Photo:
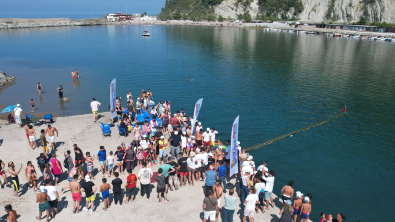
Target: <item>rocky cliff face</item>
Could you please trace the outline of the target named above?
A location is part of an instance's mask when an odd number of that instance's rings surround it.
[[[3,73],[0,69],[0,89],[4,86],[12,84],[15,82],[15,77],[7,76],[4,71]]]
[[[359,21],[361,16],[365,17],[368,22],[380,22],[395,23],[395,0],[300,0],[303,4],[303,11],[296,15],[301,21],[320,22],[355,22]],[[260,7],[258,0],[252,0],[249,6],[246,7],[242,4],[240,4],[240,0],[224,0],[221,4],[214,6],[215,14],[223,16],[225,18],[231,17],[232,18],[237,18],[237,14],[242,14],[246,11],[249,11],[253,19],[254,18],[267,10],[263,7]],[[295,10],[292,8],[287,11],[278,12],[275,16],[280,19],[283,12],[290,18],[294,15]]]

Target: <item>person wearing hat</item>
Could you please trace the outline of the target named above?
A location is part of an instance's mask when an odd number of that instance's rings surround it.
[[[163,162],[163,158],[167,157],[166,156],[166,148],[168,144],[167,140],[165,139],[164,138],[163,134],[160,138],[159,142],[158,140],[159,148],[159,152],[160,164],[164,163]]]
[[[137,114],[141,114],[141,106],[140,97],[138,97],[136,102],[136,106]]]
[[[19,174],[21,170],[23,165],[21,163],[19,170],[16,171],[15,168],[15,164],[13,162],[9,162],[8,165],[8,171],[10,175],[10,178],[12,182],[14,185],[14,190],[13,194],[18,198],[19,198],[18,193],[20,189],[18,174]]]
[[[205,149],[210,150],[210,145],[211,137],[210,128],[208,128],[207,127],[206,132],[204,132],[202,136],[203,136],[203,145]]]
[[[88,175],[85,176],[85,181],[81,186],[81,191],[84,192],[85,192],[86,198],[86,205],[84,208],[85,211],[88,211],[89,207],[89,202],[91,202],[90,211],[91,216],[93,213],[95,197],[95,192],[97,191],[97,187],[91,180],[90,176]]]
[[[23,114],[22,107],[21,109],[20,103],[19,105],[18,103],[16,108],[14,108],[13,114],[14,112],[14,116],[15,122],[20,126],[18,127],[23,127],[21,126],[22,122],[21,117]]]
[[[300,210],[303,203],[302,196],[303,198],[303,194],[299,191],[297,191],[296,194],[296,196],[293,207],[294,207],[293,214],[293,220],[296,221],[297,221],[298,218],[300,218]]]
[[[292,222],[292,204],[291,200],[285,200],[283,204],[283,207],[280,212],[281,217],[279,221],[280,222]]]
[[[310,212],[311,214],[311,209],[310,198],[307,196],[305,196],[304,199],[305,203],[302,204],[301,210],[300,221],[303,222],[307,222],[309,217]]]

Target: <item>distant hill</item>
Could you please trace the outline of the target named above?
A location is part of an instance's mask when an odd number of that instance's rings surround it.
[[[350,22],[358,22],[358,24],[364,24],[384,22],[391,23],[395,23],[395,0],[166,0],[165,6],[158,16],[162,19],[189,19],[194,20],[209,19],[207,20],[238,19],[251,20],[251,19],[274,20],[297,20],[315,22]]]

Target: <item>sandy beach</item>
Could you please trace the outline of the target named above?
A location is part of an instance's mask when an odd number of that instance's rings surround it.
[[[204,196],[203,190],[204,182],[199,182],[192,186],[183,187],[176,191],[169,191],[168,196],[169,203],[159,204],[155,189],[156,183],[151,184],[151,197],[149,201],[140,198],[140,193],[136,196],[134,202],[121,205],[114,205],[112,191],[110,193],[110,208],[104,212],[101,196],[96,192],[95,210],[92,216],[86,210],[74,215],[71,210],[72,201],[70,192],[67,188],[62,194],[61,187],[68,185],[66,173],[62,173],[60,186],[56,186],[61,200],[58,206],[60,212],[52,221],[80,220],[89,221],[124,221],[126,216],[139,221],[202,221],[202,203]],[[7,163],[12,160],[17,168],[23,163],[23,167],[19,177],[22,191],[18,200],[12,194],[13,188],[6,187],[0,190],[0,195],[2,196],[1,205],[11,204],[18,214],[18,221],[36,221],[35,218],[38,214],[38,205],[35,201],[36,197],[32,190],[27,190],[27,180],[24,174],[27,161],[31,160],[37,169],[36,158],[42,152],[42,148],[30,149],[24,130],[15,124],[9,124],[1,121],[0,138],[1,160]],[[115,151],[117,146],[124,142],[128,144],[131,142],[131,137],[118,136],[118,131],[115,125],[112,129],[111,137],[103,138],[100,127],[100,122],[110,123],[109,112],[101,113],[101,117],[98,122],[94,123],[90,114],[56,118],[56,122],[52,125],[58,129],[59,135],[56,140],[58,158],[62,163],[64,159],[63,153],[67,150],[72,150],[73,144],[78,144],[84,153],[88,151],[96,155],[99,150],[99,146],[103,145],[107,151]],[[255,221],[279,221],[281,203],[276,196],[274,203],[276,207],[262,213],[256,214]],[[238,197],[233,221],[241,221],[243,212],[240,206],[240,201]],[[94,166],[95,183],[99,188],[102,177],[98,174],[99,163],[95,159]],[[38,134],[41,129],[45,129],[46,125],[33,127]],[[150,168],[155,172],[158,170],[158,164]],[[126,183],[126,174],[119,177]],[[222,197],[220,209],[224,207],[224,198]],[[84,194],[80,205],[85,206]],[[133,172],[137,174],[141,168],[137,167]],[[40,181],[43,177],[39,171]],[[230,182],[235,184],[235,178]],[[123,200],[125,198],[123,187]],[[171,150],[168,146],[167,153]],[[6,215],[3,213],[2,220]],[[8,176],[8,166],[6,170]],[[137,187],[139,191],[139,182]],[[110,181],[115,178],[111,177]],[[72,157],[74,158],[73,150]]]

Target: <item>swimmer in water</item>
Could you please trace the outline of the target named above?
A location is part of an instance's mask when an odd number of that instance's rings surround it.
[[[187,78],[187,81],[189,81],[189,78]]]

